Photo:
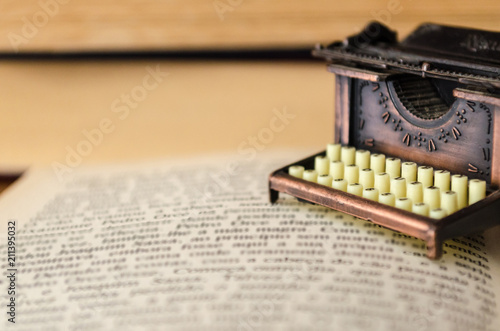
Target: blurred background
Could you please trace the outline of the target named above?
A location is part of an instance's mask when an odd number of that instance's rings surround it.
[[[314,0],[310,1],[264,0],[124,0],[120,1],[74,0],[1,0],[0,8],[0,50],[6,52],[13,50],[9,34],[22,35],[23,26],[33,24],[35,32],[24,36],[29,41],[19,45],[19,51],[76,52],[94,50],[158,50],[262,48],[309,46],[319,42],[328,42],[358,32],[369,20],[377,20],[390,26],[404,36],[422,22],[438,22],[444,24],[464,26],[500,31],[500,5],[499,1],[401,0],[346,1]]]
[[[124,161],[147,158],[195,155],[219,152],[239,153],[255,145],[255,151],[274,148],[307,148],[312,153],[322,149],[333,136],[333,75],[326,72],[324,63],[309,57],[309,50],[317,43],[329,43],[359,32],[369,21],[378,20],[398,32],[401,39],[423,22],[430,22],[500,31],[500,1],[444,1],[388,0],[362,1],[164,0],[81,1],[77,0],[0,0],[0,173],[16,173],[31,166],[60,164],[71,167],[86,163]],[[270,122],[285,113],[289,120],[282,130],[269,133]]]

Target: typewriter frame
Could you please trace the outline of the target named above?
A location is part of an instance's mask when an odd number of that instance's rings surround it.
[[[326,155],[324,151],[274,171],[269,177],[269,196],[272,204],[278,200],[280,191],[304,201],[334,209],[374,223],[384,227],[410,235],[425,241],[427,246],[427,256],[431,259],[439,259],[443,253],[442,243],[449,238],[477,233],[500,223],[496,216],[500,216],[500,150],[500,96],[481,89],[476,89],[472,83],[471,88],[465,87],[455,88],[452,95],[456,98],[492,105],[492,135],[491,168],[486,198],[442,219],[434,219],[386,205],[329,187],[294,177],[288,174],[288,167],[292,165],[301,165],[308,169],[314,169],[314,160],[317,155]],[[351,145],[350,140],[356,133],[356,127],[352,124],[351,107],[351,83],[355,78],[371,82],[384,82],[390,77],[401,72],[374,66],[352,65],[349,61],[347,65],[341,61],[335,61],[328,65],[328,70],[336,75],[335,125],[334,144]],[[409,153],[393,147],[386,147],[375,151],[383,153],[390,157],[399,157],[406,161],[414,161],[421,165],[436,165],[446,164],[446,155],[443,161],[436,161],[436,156],[431,153],[419,155],[418,161],[408,157]],[[425,77],[429,64],[424,62],[419,73]],[[371,142],[365,142],[363,148],[370,150]],[[450,172],[468,174],[451,167]],[[498,85],[498,77],[493,74],[492,82]],[[458,78],[460,82],[468,83],[467,78]],[[323,51],[320,46],[313,53]]]
[[[442,219],[437,220],[393,207],[384,205],[374,201],[322,185],[288,175],[288,167],[292,165],[301,165],[307,168],[314,168],[314,158],[318,155],[325,155],[324,151],[299,161],[295,162],[272,173],[269,178],[269,194],[271,203],[275,203],[279,197],[279,192],[288,194],[305,201],[337,210],[399,232],[410,235],[425,241],[427,246],[427,256],[431,259],[438,259],[443,255],[442,245],[445,240],[455,237],[480,232],[499,223],[492,215],[500,215],[500,190],[490,191],[486,198],[457,212]]]

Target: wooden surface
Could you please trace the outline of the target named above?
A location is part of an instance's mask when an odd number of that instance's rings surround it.
[[[137,61],[128,60],[86,61],[23,61],[3,60],[0,64],[0,156],[0,173],[12,173],[35,164],[67,163],[68,154],[89,139],[83,133],[98,128],[103,119],[108,119],[114,128],[113,132],[104,134],[100,142],[91,146],[91,152],[81,157],[81,163],[116,161],[226,151],[233,152],[269,128],[275,110],[286,109],[296,116],[282,131],[275,133],[262,148],[306,146],[314,150],[321,148],[333,135],[333,76],[326,72],[322,62],[174,61],[152,59]],[[347,1],[223,0],[179,0],[161,1],[145,0],[101,1],[35,0],[15,1],[0,0],[0,53],[61,52],[199,50],[292,47],[325,43],[359,32],[368,21],[377,19],[395,29],[402,38],[421,23],[426,21],[500,31],[500,1],[425,1],[405,0]],[[170,75],[154,89],[123,119],[113,109],[124,104],[119,99],[143,83],[149,68],[158,66]]]
[[[99,1],[95,0],[78,1],[73,0],[0,0],[0,52],[61,51],[69,52],[111,50],[157,50],[268,47],[288,47],[300,45],[311,46],[318,42],[327,42],[358,32],[368,21],[378,20],[391,26],[404,36],[423,21],[496,30],[500,30],[500,2],[495,0],[484,1],[454,0],[421,0],[332,1],[328,0],[298,1],[278,0],[172,0],[168,1],[148,0]]]
[[[289,146],[312,148],[311,153],[321,149],[333,135],[333,75],[327,72],[323,62],[184,61],[140,60],[76,61],[4,61],[0,63],[0,76],[3,82],[0,89],[0,170],[19,169],[35,164],[67,163],[66,156],[80,147],[86,154],[87,141],[92,141],[84,132],[95,132],[105,118],[114,126],[113,132],[103,133],[102,141],[92,144],[91,152],[82,156],[82,163],[130,160],[216,152],[216,151],[248,153],[254,136],[258,138],[255,149]],[[122,96],[135,93],[142,98],[139,93],[150,70],[157,68],[168,75],[126,114],[126,106],[121,100]],[[285,109],[295,117],[284,125],[269,122]],[[155,82],[151,79],[147,79],[149,86]]]

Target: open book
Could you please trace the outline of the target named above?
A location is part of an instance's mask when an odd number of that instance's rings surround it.
[[[444,257],[436,262],[426,259],[424,242],[340,213],[283,196],[277,205],[268,204],[267,177],[270,171],[304,155],[283,152],[270,154],[261,153],[246,159],[227,157],[76,168],[59,180],[53,169],[32,169],[0,198],[2,270],[4,276],[0,279],[2,315],[1,330],[212,330],[498,330],[500,309],[500,249],[498,242],[499,227],[482,235],[446,241]]]

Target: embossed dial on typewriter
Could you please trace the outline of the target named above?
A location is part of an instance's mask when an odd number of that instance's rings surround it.
[[[493,106],[486,104],[453,97],[453,89],[459,87],[457,83],[444,80],[425,78],[414,75],[398,75],[386,81],[374,82],[353,78],[353,118],[359,130],[355,143],[358,147],[368,146],[373,150],[390,153],[391,149],[403,149],[409,158],[424,157],[439,158],[440,154],[447,155],[447,164],[442,166],[464,173],[468,172],[471,177],[486,179],[490,178],[492,144]]]

